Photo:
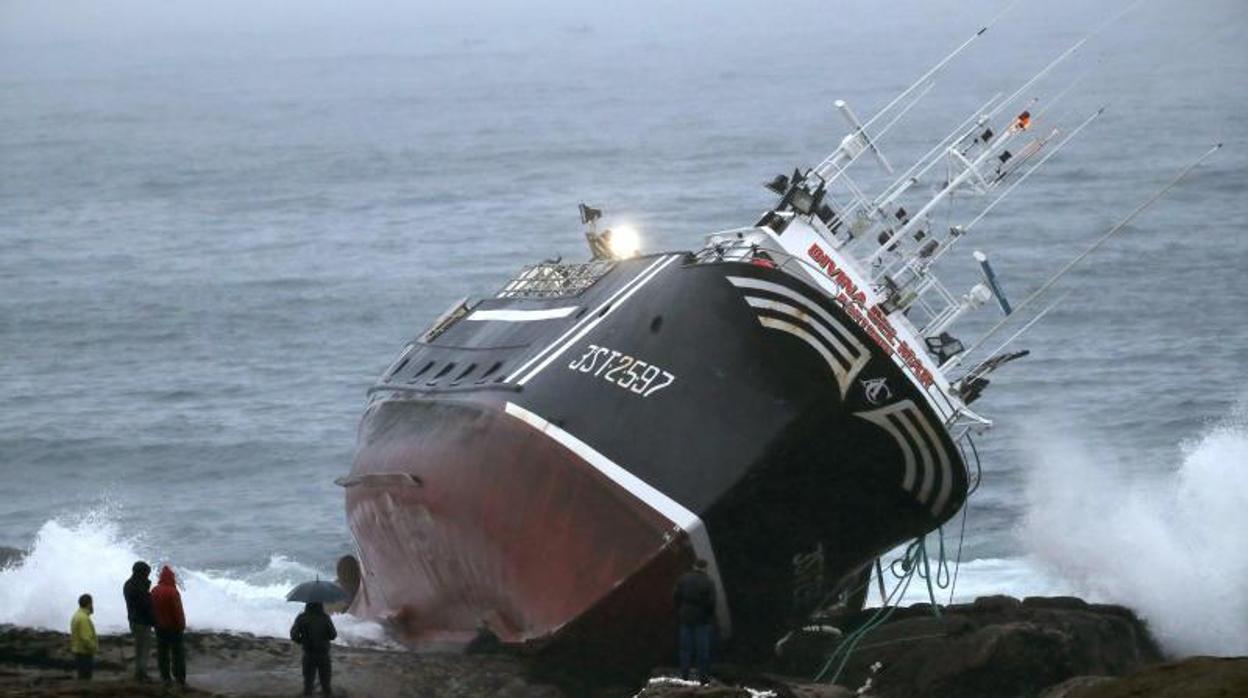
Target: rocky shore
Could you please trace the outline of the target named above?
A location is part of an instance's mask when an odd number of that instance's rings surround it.
[[[340,695],[386,698],[393,696],[540,698],[706,697],[767,696],[802,698],[928,696],[1083,698],[1116,698],[1130,696],[1248,696],[1248,658],[1192,658],[1167,662],[1143,623],[1129,609],[1068,598],[1032,598],[1021,600],[999,596],[941,608],[939,617],[925,604],[897,610],[887,622],[863,637],[845,662],[827,662],[842,639],[871,617],[869,611],[833,620],[796,633],[781,644],[779,658],[761,665],[716,664],[717,680],[704,687],[670,678],[674,670],[658,667],[652,676],[606,682],[568,670],[554,674],[537,669],[527,659],[507,654],[421,654],[377,648],[340,647],[335,649],[335,684]],[[124,636],[102,636],[96,678],[88,683],[74,679],[66,634],[0,625],[0,695],[45,696],[161,696],[169,693],[160,683],[137,684],[126,679],[131,650]],[[187,696],[289,696],[300,692],[297,650],[285,639],[190,632],[187,639],[190,688],[178,693]],[[828,665],[822,682],[812,680]]]

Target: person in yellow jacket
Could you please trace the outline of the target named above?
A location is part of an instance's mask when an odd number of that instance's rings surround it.
[[[79,597],[79,607],[72,617],[70,628],[70,649],[75,657],[78,679],[90,679],[93,673],[94,663],[94,658],[98,651],[98,640],[96,632],[91,616],[93,612],[93,600],[89,594],[84,594]]]

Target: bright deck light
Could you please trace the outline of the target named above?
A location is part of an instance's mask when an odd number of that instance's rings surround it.
[[[631,226],[624,225],[612,228],[608,241],[608,245],[613,256],[618,259],[625,259],[638,255],[640,243],[639,233]]]

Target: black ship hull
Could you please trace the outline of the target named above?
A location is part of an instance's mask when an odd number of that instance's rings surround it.
[[[929,532],[952,516],[966,499],[967,477],[959,451],[918,385],[834,300],[773,265],[741,262],[696,263],[691,254],[668,254],[621,261],[581,292],[560,297],[488,299],[427,340],[415,342],[372,390],[347,491],[348,520],[359,546],[365,578],[354,612],[393,621],[413,645],[465,644],[486,630],[503,641],[556,652],[592,639],[640,656],[658,654],[673,642],[671,585],[696,557],[706,558],[720,591],[719,626],[741,646],[764,647],[838,591],[875,557],[906,539]]]

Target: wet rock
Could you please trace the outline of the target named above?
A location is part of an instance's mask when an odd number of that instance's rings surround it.
[[[70,673],[58,675],[29,676],[17,683],[2,683],[4,695],[23,696],[27,698],[78,698],[82,697],[101,698],[163,698],[174,695],[190,698],[208,697],[214,695],[192,688],[184,689],[175,694],[158,682],[141,683],[126,679],[108,678],[98,678],[88,681],[80,681]]]
[[[1119,678],[1101,677],[1080,677],[1063,683],[1044,693],[1043,698],[1128,698],[1142,696],[1154,698],[1228,698],[1248,695],[1248,658],[1193,657],[1182,660],[1147,666],[1127,676]]]
[[[66,634],[0,625],[0,662],[7,664],[17,664],[45,670],[72,671],[75,666],[75,660],[69,649],[69,640]],[[96,659],[97,668],[107,671],[121,668],[122,655],[120,646],[114,642],[109,642],[102,638],[100,655]]]
[[[810,672],[812,667],[820,666],[843,639],[844,633],[838,628],[828,625],[812,625],[790,632],[776,644],[777,667],[779,671],[797,675]]]
[[[1004,595],[997,595],[977,598],[971,605],[973,610],[983,612],[1007,613],[1015,611],[1021,607],[1021,602],[1016,598]]]
[[[533,685],[522,679],[516,677],[500,688],[496,694],[496,698],[565,698],[565,693],[557,687],[546,685]]]
[[[817,698],[841,698],[853,695],[837,687],[810,687],[819,691],[824,688],[837,689],[843,692],[803,693],[794,693],[795,687],[781,680],[760,677],[743,685],[713,681],[705,685],[677,678],[660,676],[651,678],[636,696],[640,698],[759,698],[763,696],[778,698],[791,698],[798,696]]]
[[[335,685],[345,695],[384,698],[420,697],[451,698],[503,695],[512,698],[561,698],[574,694],[530,677],[527,666],[514,658],[502,656],[476,657],[461,654],[427,655],[381,649],[336,647],[333,653]],[[137,684],[127,681],[133,655],[128,635],[101,635],[95,680],[81,684],[73,678],[73,660],[68,651],[68,636],[64,633],[0,625],[0,695],[57,696],[61,695],[122,696],[167,695],[162,686],[156,693],[144,692],[156,684]],[[301,687],[299,652],[289,640],[217,633],[189,632],[186,637],[189,689],[180,695],[263,696],[296,695]],[[148,670],[155,671],[154,659]]]
[[[793,698],[851,698],[855,695],[854,691],[841,686],[824,684],[795,684],[790,687]]]
[[[1017,600],[1009,596],[979,598],[972,604],[946,607],[940,617],[915,615],[911,609],[898,609],[891,621],[862,638],[837,682],[858,687],[868,678],[873,678],[872,696],[983,696],[993,698],[1033,695],[1073,677],[1088,675],[1119,676],[1162,658],[1144,624],[1130,610],[1119,607],[1093,607],[1077,599],[1066,598]],[[878,662],[880,668],[873,673],[870,667]]]
[[[1057,597],[1028,597],[1022,600],[1022,605],[1027,608],[1041,608],[1071,610],[1085,610],[1089,608],[1089,604],[1085,601],[1077,597],[1061,596]]]
[[[1114,677],[1098,676],[1080,676],[1069,679],[1047,689],[1041,694],[1039,698],[1073,698],[1082,691],[1102,684],[1115,681]]]
[[[422,654],[378,648],[334,648],[335,686],[348,695],[380,698],[498,696],[509,698],[611,698],[695,696],[703,697],[845,698],[866,687],[864,694],[881,698],[917,696],[1091,698],[1123,698],[1128,695],[1248,695],[1248,659],[1226,660],[1203,658],[1162,665],[1158,648],[1142,622],[1129,609],[1066,598],[1017,600],[1010,597],[987,597],[970,604],[932,608],[926,605],[895,609],[887,622],[861,637],[833,686],[834,666],[819,683],[813,680],[843,640],[874,617],[874,610],[840,616],[840,630],[816,626],[796,633],[780,646],[783,657],[765,664],[736,665],[724,662],[712,667],[716,680],[706,686],[665,678],[676,670],[663,668],[647,683],[644,675],[622,681],[566,666],[562,673],[540,673],[532,659],[512,652]],[[72,679],[72,662],[65,633],[0,626],[0,695],[149,695],[125,682],[132,654],[127,636],[103,635],[97,680],[82,694]],[[248,696],[291,695],[300,689],[299,651],[286,639],[192,631],[187,637],[189,680],[195,695]]]
[[[26,556],[26,551],[16,548],[5,546],[0,546],[0,569],[18,565]]]

